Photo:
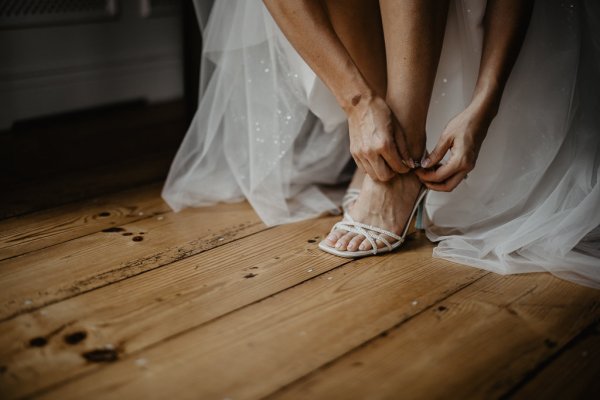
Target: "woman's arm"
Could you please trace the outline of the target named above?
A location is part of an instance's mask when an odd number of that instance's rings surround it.
[[[471,103],[467,108],[448,123],[434,150],[422,163],[422,168],[435,167],[449,150],[453,150],[448,163],[436,169],[419,169],[416,173],[425,185],[431,189],[441,191],[452,191],[474,167],[481,146],[490,125],[497,113],[504,88],[522,45],[533,9],[533,0],[488,0],[484,18],[484,37],[480,69]]]
[[[391,179],[396,172],[407,172],[408,168],[402,162],[403,158],[410,166],[410,160],[405,143],[399,143],[394,134],[392,121],[393,115],[386,103],[369,85],[334,30],[323,3],[319,0],[264,0],[264,3],[286,37],[306,62],[331,90],[339,103],[348,116],[352,154],[358,166],[366,171],[373,179],[383,181]]]

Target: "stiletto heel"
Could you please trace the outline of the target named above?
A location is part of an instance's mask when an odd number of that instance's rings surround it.
[[[423,215],[425,198],[423,198],[419,204],[417,208],[417,212],[415,224],[415,229],[420,230],[424,229],[423,222]]]

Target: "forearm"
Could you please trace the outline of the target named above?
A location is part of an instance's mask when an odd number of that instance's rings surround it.
[[[358,103],[374,96],[374,92],[368,84],[353,61],[348,52],[336,34],[327,14],[325,7],[320,0],[264,0],[264,3],[285,36],[306,62],[331,90],[342,108],[347,112]]]
[[[527,30],[533,6],[533,0],[488,0],[483,23],[484,27],[484,36],[482,54],[479,74],[471,103],[471,107],[476,109],[491,120],[497,113],[503,91],[520,50]]]

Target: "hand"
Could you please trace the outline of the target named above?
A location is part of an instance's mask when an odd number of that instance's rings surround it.
[[[425,186],[435,191],[450,192],[456,188],[474,167],[482,144],[492,119],[478,112],[467,109],[452,119],[445,128],[434,150],[421,163],[422,167],[414,171]],[[447,163],[442,165],[438,165],[449,150],[451,155]]]
[[[407,173],[412,161],[408,153],[404,135],[386,102],[381,97],[373,97],[368,99],[363,99],[351,109],[348,116],[350,139],[350,151],[358,167],[365,171],[374,181],[387,181],[391,179],[398,173]]]

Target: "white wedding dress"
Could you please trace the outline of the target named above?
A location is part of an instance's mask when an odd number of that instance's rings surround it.
[[[453,193],[430,192],[426,205],[426,233],[431,240],[438,242],[434,256],[504,274],[545,271],[580,284],[600,288],[600,37],[600,2],[594,1],[537,0],[523,48],[509,80],[499,112],[489,130],[475,169]],[[174,210],[246,198],[266,224],[275,225],[314,217],[339,207],[339,193],[323,188],[348,180],[349,144],[345,116],[329,91],[286,40],[260,0],[217,0],[208,18],[205,1],[195,1],[203,33],[200,103],[197,112],[174,161],[163,190],[163,197]],[[481,20],[485,10],[485,0],[457,0],[451,2],[444,43],[427,122],[427,145],[431,151],[446,123],[469,103],[478,70],[482,40]]]

